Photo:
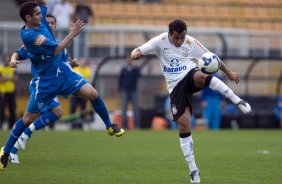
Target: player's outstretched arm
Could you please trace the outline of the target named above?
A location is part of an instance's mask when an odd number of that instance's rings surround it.
[[[17,66],[17,64],[21,63],[19,54],[16,52],[14,52],[11,57],[10,64],[9,62],[9,67],[14,68],[18,67]]]
[[[84,24],[82,20],[78,20],[71,26],[69,34],[64,38],[56,48],[54,52],[54,56],[58,54],[71,43],[74,38],[84,29]]]
[[[135,48],[131,53],[131,59],[133,60],[137,60],[141,59],[143,55],[142,54],[140,49],[139,48]]]
[[[220,69],[226,74],[229,79],[229,80],[234,81],[237,83],[240,81],[240,78],[238,73],[231,71],[221,60],[221,64]]]

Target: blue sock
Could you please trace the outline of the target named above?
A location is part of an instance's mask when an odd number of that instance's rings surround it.
[[[37,130],[41,129],[58,120],[59,118],[57,115],[50,111],[46,111],[45,113],[40,116],[40,118],[39,118],[33,123],[35,131],[36,130]],[[30,137],[31,137],[31,135],[33,131],[30,127],[29,127],[25,129],[24,133]]]
[[[28,137],[31,137],[32,132],[30,128],[28,127],[27,127],[24,132],[27,136],[28,134]]]
[[[26,128],[27,126],[23,123],[23,119],[21,117],[14,125],[9,137],[4,148],[4,152],[8,154],[12,151],[11,150],[16,142],[18,138],[23,132]]]
[[[91,103],[94,109],[98,114],[101,118],[106,126],[106,128],[109,128],[112,124],[110,120],[108,112],[106,107],[103,101],[100,97],[99,95],[98,98],[94,100],[91,101]]]
[[[16,147],[13,147],[10,153],[17,154],[18,150]]]

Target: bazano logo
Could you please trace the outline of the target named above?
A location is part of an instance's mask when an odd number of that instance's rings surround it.
[[[170,73],[175,73],[180,72],[187,69],[187,67],[185,66],[179,66],[179,61],[176,59],[172,59],[170,62],[170,67],[168,67],[164,66],[163,71],[163,72]]]

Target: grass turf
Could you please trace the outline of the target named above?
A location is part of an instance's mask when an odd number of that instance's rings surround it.
[[[121,184],[172,184],[189,183],[188,172],[188,167],[183,157],[179,144],[178,133],[175,131],[159,131],[141,130],[139,131],[129,131],[123,136],[119,138],[109,136],[103,131],[42,131],[34,133],[33,138],[29,141],[26,152],[19,152],[21,164],[17,165],[9,163],[7,170],[0,173],[0,182],[7,184],[33,184],[37,183],[44,184],[76,184],[80,183],[87,184],[106,184],[110,183]],[[279,130],[251,130],[229,131],[197,131],[193,132],[194,146],[196,160],[197,164],[201,171],[201,183],[205,184],[274,184],[281,183],[282,179],[282,132]],[[3,145],[7,138],[9,132],[0,131],[0,144]]]

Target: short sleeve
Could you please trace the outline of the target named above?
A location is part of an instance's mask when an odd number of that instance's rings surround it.
[[[28,52],[25,46],[23,45],[22,47],[15,51],[19,56],[20,61],[21,60],[24,60],[29,58],[28,53]]]
[[[30,54],[40,55],[44,55],[53,56],[55,50],[58,44],[57,42],[49,39],[43,35],[34,31],[27,34],[24,34],[22,38],[24,43],[29,51],[32,53]]]
[[[143,55],[153,54],[157,54],[157,51],[159,47],[160,41],[161,40],[159,36],[155,37],[150,40],[144,44],[139,47],[140,50]]]

